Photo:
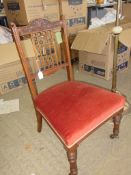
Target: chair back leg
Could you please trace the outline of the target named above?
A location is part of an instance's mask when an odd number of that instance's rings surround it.
[[[42,115],[37,111],[36,110],[37,123],[37,131],[40,132],[41,132],[42,128]]]
[[[66,149],[67,153],[68,160],[70,165],[70,174],[68,175],[78,175],[77,164],[77,147],[75,144],[75,146],[69,149]]]

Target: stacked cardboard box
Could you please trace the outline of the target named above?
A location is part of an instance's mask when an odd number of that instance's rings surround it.
[[[131,3],[124,3],[122,8],[123,10],[123,15],[130,20],[131,20],[131,11],[130,13],[131,9]]]
[[[86,29],[87,27],[87,1],[85,0],[61,0],[63,1],[59,1],[61,2],[62,12],[62,13],[67,21],[68,30],[69,34],[73,34],[78,32],[79,31],[83,29]]]
[[[18,53],[16,49],[15,43],[8,43],[6,44],[1,44],[0,47],[0,95],[11,91],[17,88],[21,87],[26,84],[26,81],[22,67]],[[22,42],[23,47],[25,50],[26,56],[30,58],[33,58],[35,55],[32,45],[30,40],[25,40],[27,41]]]
[[[125,3],[123,0],[121,11],[122,16],[123,16],[129,19],[130,21],[131,19],[131,11],[130,13],[131,7],[131,3]],[[117,9],[117,5],[118,4],[114,5],[114,8]]]
[[[17,62],[14,62],[2,65],[1,67],[0,65],[0,76],[1,74],[0,79],[0,95],[4,94],[13,90],[17,88],[23,87],[27,82],[26,83],[26,79],[24,75],[24,74],[20,61],[15,61]]]
[[[51,20],[58,20],[59,18],[59,13],[58,4],[57,0],[43,0],[45,1],[37,0],[4,0],[4,6],[5,12],[7,16],[8,22],[14,22],[18,25],[27,25],[29,21],[33,20],[31,19],[41,18],[45,17]]]
[[[69,41],[71,41],[72,35],[76,34],[79,31],[87,28],[87,1],[85,0],[59,0],[4,0],[4,6],[6,14],[8,21],[8,23],[13,22],[14,22],[18,25],[26,25],[32,20],[38,18],[45,18],[51,21],[55,21],[60,19],[60,15],[64,15],[65,18],[67,22],[67,28],[69,36]],[[77,57],[79,57],[78,56],[77,52],[71,51],[71,58],[73,59]],[[60,9],[61,6],[61,11]]]
[[[114,51],[114,38],[112,34],[113,23],[100,28],[90,30],[86,30],[79,32],[72,45],[72,49],[80,50],[79,51],[79,59],[80,69],[89,73],[92,75],[100,77],[105,79],[108,80],[111,78],[112,74],[113,59]],[[128,66],[130,51],[129,46],[124,45],[122,40],[121,38],[121,43],[119,43],[118,56],[118,70],[125,70]],[[126,21],[122,24],[121,24],[124,30],[131,28],[131,22]],[[130,35],[130,32],[126,33],[126,35]],[[127,39],[128,41],[128,37],[126,37]]]
[[[18,25],[26,25],[32,20],[38,18],[45,18],[52,21],[55,21],[60,19],[59,3],[61,4],[61,11],[67,21],[69,34],[70,33],[75,33],[80,30],[83,29],[87,28],[87,24],[86,26],[87,20],[86,18],[87,14],[87,1],[85,0],[75,0],[77,1],[71,0],[61,0],[63,1],[55,0],[4,0],[4,6],[7,17],[9,24],[10,22],[14,22]]]

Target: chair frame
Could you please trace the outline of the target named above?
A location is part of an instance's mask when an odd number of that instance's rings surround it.
[[[28,62],[27,60],[24,52],[22,48],[22,46],[20,42],[21,41],[20,37],[26,35],[31,34],[29,33],[39,32],[43,31],[50,30],[53,28],[62,27],[63,40],[65,48],[65,50],[66,58],[65,56],[66,61],[65,63],[61,65],[57,65],[57,66],[44,71],[44,75],[48,75],[55,72],[60,69],[64,67],[66,68],[67,72],[68,79],[69,81],[73,80],[73,76],[70,58],[70,54],[68,42],[68,37],[66,29],[66,24],[65,20],[63,20],[55,22],[50,22],[44,19],[39,19],[32,21],[28,26],[16,27],[17,26],[13,23],[11,23],[11,27],[14,38],[18,52],[24,71],[25,75],[26,75],[28,84],[31,94],[33,102],[35,101],[33,100],[37,97],[38,93],[36,88],[36,84],[34,83],[34,79],[35,79],[37,75],[35,74],[30,75]],[[65,149],[67,153],[68,160],[70,165],[70,174],[68,175],[78,175],[77,162],[77,149],[82,140],[84,140],[90,133],[87,135],[77,143],[71,147],[66,146],[68,145],[63,144]],[[123,109],[122,109],[112,116],[110,116],[110,118],[113,117],[114,126],[113,130],[113,134],[111,134],[111,138],[117,138],[119,134],[119,129],[120,123],[122,116]],[[42,118],[44,118],[35,108],[36,112],[37,120],[37,128],[38,132],[41,132],[42,128]],[[63,143],[57,133],[55,133],[58,137],[61,142]],[[92,133],[94,131],[93,129]]]

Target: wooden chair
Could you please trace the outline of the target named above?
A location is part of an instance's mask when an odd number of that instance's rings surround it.
[[[70,175],[78,175],[77,164],[77,148],[80,143],[84,139],[98,127],[113,116],[114,124],[113,133],[110,138],[114,138],[118,137],[119,131],[119,126],[124,105],[125,101],[124,97],[99,87],[94,86],[87,83],[76,81],[73,80],[72,69],[69,50],[67,34],[66,29],[66,24],[64,20],[59,21],[55,22],[50,22],[44,19],[36,19],[26,26],[18,27],[12,22],[11,27],[16,45],[21,61],[28,83],[34,105],[36,111],[38,124],[38,132],[40,132],[42,127],[42,118],[45,120],[63,144],[65,149],[66,149],[68,160],[70,164]],[[53,86],[49,88],[38,94],[36,88],[35,81],[38,75],[42,77],[42,71],[44,76],[49,75],[61,69],[62,68],[66,68],[67,72],[68,81],[63,82]],[[21,40],[25,40],[30,39],[32,43],[36,57],[36,61],[38,69],[33,72],[29,64],[30,62],[26,57]],[[65,55],[59,53],[59,47],[61,47]],[[61,36],[60,29],[62,30],[62,40]],[[61,59],[59,55],[63,55]]]

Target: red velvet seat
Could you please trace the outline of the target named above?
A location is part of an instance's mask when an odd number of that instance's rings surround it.
[[[77,148],[80,143],[85,138],[94,130],[108,119],[112,117],[114,122],[113,133],[110,138],[114,138],[118,137],[119,131],[119,127],[121,119],[125,101],[124,97],[117,94],[101,88],[91,85],[82,82],[74,81],[73,76],[71,62],[70,57],[70,53],[66,28],[66,22],[62,20],[54,22],[50,22],[44,19],[36,19],[28,24],[27,26],[16,27],[14,23],[11,24],[12,31],[16,45],[27,80],[28,84],[31,94],[37,118],[37,128],[39,133],[42,128],[42,119],[44,118],[48,123],[50,127],[62,142],[66,151],[70,167],[70,175],[78,175],[77,162]],[[37,88],[37,84],[35,81],[37,77],[42,78],[44,74],[44,76],[49,75],[61,69],[61,68],[65,68],[67,72],[67,77],[68,81],[61,83],[49,88],[38,94]],[[35,59],[27,59],[28,54],[26,53],[26,49],[29,49],[24,44],[23,40],[30,40],[33,47],[28,47],[33,49],[35,55]],[[34,62],[36,63],[34,66]]]
[[[89,84],[76,81],[70,82],[64,82],[60,84],[54,86],[46,90],[37,96],[35,100],[35,104],[37,109],[44,117],[65,144],[69,147],[73,146],[75,144],[94,129],[118,111],[123,108],[125,101],[124,97],[110,92],[110,91],[90,85]]]

